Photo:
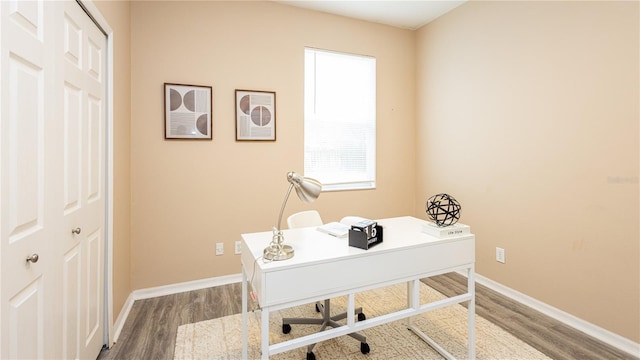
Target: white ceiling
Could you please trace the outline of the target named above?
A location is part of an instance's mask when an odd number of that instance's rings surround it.
[[[313,1],[309,0],[291,1],[280,1],[276,0],[276,2],[303,8],[384,24],[402,28],[415,30],[467,1],[468,0],[412,0],[333,0]]]

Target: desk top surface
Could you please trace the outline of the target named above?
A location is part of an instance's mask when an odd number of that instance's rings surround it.
[[[468,234],[445,238],[437,238],[422,232],[422,226],[428,222],[414,217],[406,216],[376,220],[383,228],[383,242],[367,250],[349,246],[347,238],[338,238],[319,231],[314,227],[283,230],[284,238],[284,243],[293,247],[295,251],[294,257],[288,260],[267,262],[257,261],[257,265],[264,271],[275,271],[287,268],[330,261],[334,261],[344,258],[352,258],[395,251],[415,247],[434,246],[445,243],[464,240],[474,239],[474,234]],[[241,235],[245,246],[243,250],[248,249],[254,260],[262,257],[264,249],[272,239],[273,231],[243,234]],[[247,259],[246,254],[243,254],[243,259]]]

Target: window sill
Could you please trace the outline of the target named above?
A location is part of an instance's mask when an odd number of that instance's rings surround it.
[[[322,192],[346,191],[355,190],[372,190],[376,189],[375,182],[368,182],[364,183],[358,182],[360,183],[352,183],[330,184],[323,184],[322,188]]]

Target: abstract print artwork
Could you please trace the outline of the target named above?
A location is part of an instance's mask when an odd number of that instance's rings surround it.
[[[211,117],[212,109],[212,88],[208,86],[185,85],[164,83],[165,101],[165,139],[212,139],[212,121]]]
[[[276,140],[276,130],[275,123],[276,119],[275,110],[275,92],[266,91],[236,90],[235,108],[236,116],[236,140],[263,140],[272,141]]]

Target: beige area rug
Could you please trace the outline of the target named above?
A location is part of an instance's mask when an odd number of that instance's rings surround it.
[[[367,329],[361,333],[366,336],[371,352],[365,355],[361,353],[359,342],[347,336],[340,337],[319,343],[313,350],[317,360],[330,359],[398,360],[415,359],[440,359],[444,358],[407,328],[405,319]],[[242,347],[241,314],[221,318],[179,326],[173,359],[241,359]],[[422,314],[414,318],[414,322],[424,332],[458,359],[467,359],[467,309],[460,305],[455,305]],[[550,359],[543,354],[476,314],[476,359]],[[356,295],[356,306],[361,306],[368,318],[402,309],[406,303],[406,284],[397,284],[389,287],[367,291]],[[317,325],[292,325],[292,331],[286,335],[282,333],[282,317],[320,317],[312,303],[270,314],[270,344],[285,341],[317,331]],[[249,325],[249,359],[260,359],[260,310],[248,313]],[[274,359],[306,360],[306,347],[270,356]],[[421,283],[420,296],[422,304],[443,298],[442,294]],[[346,296],[331,300],[332,313],[343,312],[346,307]]]

